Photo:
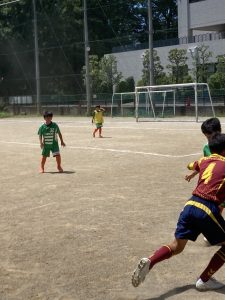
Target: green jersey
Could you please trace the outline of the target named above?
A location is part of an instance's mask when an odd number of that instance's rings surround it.
[[[207,157],[211,155],[211,152],[207,143],[205,146],[204,144],[203,151],[204,157]]]
[[[44,124],[40,127],[38,131],[38,135],[43,137],[44,142],[44,146],[50,146],[50,147],[56,144],[58,144],[58,140],[57,136],[60,132],[59,128],[57,124],[53,122],[52,121],[49,125],[45,124]]]

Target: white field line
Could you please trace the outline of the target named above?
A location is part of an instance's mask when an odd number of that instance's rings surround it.
[[[132,154],[136,154],[145,155],[162,157],[173,158],[181,158],[193,156],[198,156],[202,154],[201,152],[188,154],[182,155],[177,155],[163,154],[151,152],[136,151],[128,150],[117,149],[107,148],[89,147],[70,146],[66,146],[66,148],[71,149],[85,150],[98,151],[105,151],[119,153]],[[39,144],[35,143],[28,143],[16,142],[0,141],[0,143],[5,144],[12,144],[30,146],[39,146]]]
[[[138,125],[134,127],[134,122],[125,122],[125,124],[128,124],[128,126],[114,126],[110,124],[109,123],[104,125],[104,129],[113,129],[138,130],[142,130],[140,131],[147,130],[155,130],[160,131],[158,130],[169,131],[199,131],[199,128],[185,128],[181,127],[177,128],[155,127],[142,127]],[[60,122],[59,120],[58,125],[59,123],[61,128],[89,128],[90,130],[95,126],[86,121],[80,122],[79,121],[75,122],[66,121]],[[42,123],[39,121],[32,121],[26,120],[18,122],[11,120],[5,121],[1,121],[0,119],[0,123],[17,123],[15,124],[24,123],[37,123],[41,126]],[[124,122],[116,122],[116,124],[122,124],[124,125]]]
[[[147,127],[130,127],[132,126],[126,127],[112,126],[106,125],[108,126],[104,126],[104,130],[111,129],[116,129],[137,130],[142,130],[140,131],[147,130],[154,130],[161,131],[159,130],[168,131],[199,131],[199,128],[171,128]],[[74,125],[67,125],[61,124],[62,126],[60,127],[65,128],[88,128],[92,129],[93,127],[88,126]]]
[[[46,204],[31,208],[28,210],[33,210],[40,209],[44,207],[50,206],[56,204],[56,202],[53,202]]]

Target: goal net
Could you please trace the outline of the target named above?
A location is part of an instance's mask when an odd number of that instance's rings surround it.
[[[134,92],[127,92],[125,93],[115,93],[112,95],[111,110],[111,117],[120,116],[131,116],[135,117],[135,97],[136,93]]]
[[[198,121],[200,117],[208,117],[215,116],[215,114],[211,96],[208,84],[204,83],[188,83],[184,84],[177,84],[153,86],[143,86],[135,88],[135,113],[136,121],[146,120],[171,119],[182,120]]]

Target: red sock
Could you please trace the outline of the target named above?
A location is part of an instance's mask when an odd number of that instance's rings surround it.
[[[163,246],[159,249],[155,251],[155,253],[151,256],[149,258],[151,262],[150,267],[151,268],[156,264],[166,259],[169,259],[172,255],[172,251],[169,246],[165,246],[167,245]]]
[[[208,281],[212,275],[222,267],[225,261],[225,246],[223,245],[214,255],[209,263],[207,267],[200,276],[200,277],[204,283],[205,282]]]

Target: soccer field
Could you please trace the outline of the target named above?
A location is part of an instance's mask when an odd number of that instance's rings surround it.
[[[92,137],[91,118],[79,118],[54,116],[53,121],[58,123],[67,146],[61,150],[63,173],[57,173],[55,159],[51,157],[46,162],[46,173],[39,175],[39,166],[41,154],[37,132],[39,127],[43,122],[42,118],[13,118],[0,120],[1,205],[0,231],[1,235],[0,252],[0,279],[1,283],[0,300],[110,300],[215,299],[225,299],[225,288],[215,292],[200,293],[195,290],[195,281],[219,247],[206,247],[201,235],[196,243],[189,242],[183,253],[155,266],[141,286],[135,289],[131,284],[131,276],[140,258],[149,255],[160,246],[172,240],[178,216],[195,185],[197,177],[189,183],[184,180],[184,176],[189,173],[186,167],[187,163],[200,157],[202,147],[206,140],[200,129],[200,123],[182,122],[144,122],[136,123],[134,119],[105,118],[102,139]],[[225,283],[225,271],[222,267],[214,277]],[[223,132],[225,130],[225,120],[221,119]]]

